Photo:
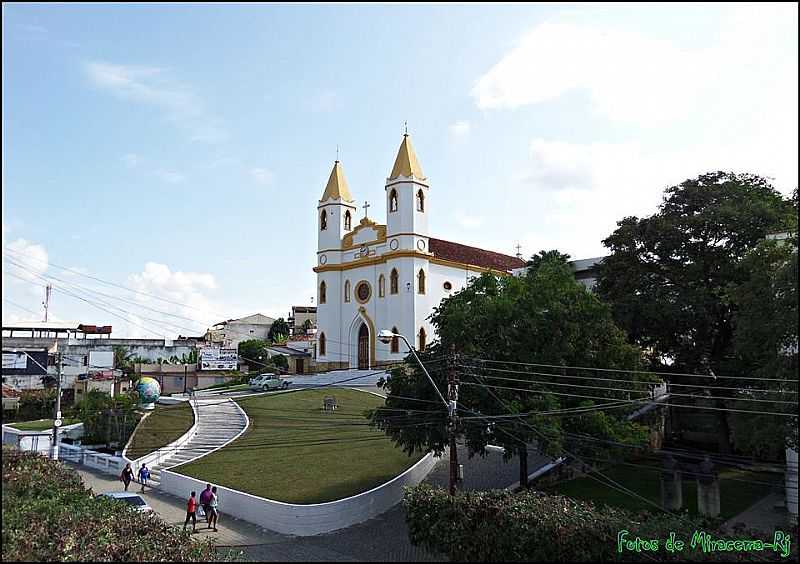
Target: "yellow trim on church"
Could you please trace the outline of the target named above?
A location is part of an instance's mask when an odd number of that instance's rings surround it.
[[[352,202],[354,201],[350,193],[348,185],[346,181],[340,161],[336,160],[321,200],[319,202],[324,202],[331,199],[339,199],[343,201]]]
[[[358,226],[352,231],[344,236],[342,240],[342,250],[347,250],[355,248],[365,244],[371,244],[383,242],[386,240],[386,225],[380,225],[373,221],[365,217],[361,219],[359,226]],[[368,227],[373,228],[378,234],[378,238],[374,240],[356,244],[353,241],[355,235],[361,230]]]
[[[321,266],[313,267],[314,273],[344,271],[384,263],[391,259],[407,257],[425,259],[434,264],[480,273],[489,272],[499,275],[505,275],[510,276],[511,274],[507,272],[479,266],[437,258],[432,255],[416,251],[409,251],[405,250],[388,253],[378,257],[341,264]]]

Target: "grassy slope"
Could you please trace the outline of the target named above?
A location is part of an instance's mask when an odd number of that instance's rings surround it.
[[[317,503],[344,498],[373,488],[397,476],[420,459],[421,455],[410,457],[395,447],[383,432],[368,427],[362,412],[383,404],[383,398],[355,390],[305,390],[297,392],[249,398],[240,402],[250,418],[251,426],[243,436],[227,447],[195,462],[179,467],[177,471],[203,480],[279,501],[294,503]],[[321,412],[322,398],[334,394],[340,407],[334,414]]]
[[[42,420],[14,423],[8,425],[19,430],[28,431],[34,431],[51,430],[53,426],[53,419],[42,419]],[[76,423],[80,423],[80,419],[63,419],[62,427],[63,426],[71,425]]]
[[[168,406],[160,405],[139,424],[132,439],[130,448],[127,454],[128,458],[135,459],[141,457],[176,440],[188,431],[194,423],[194,417],[191,407],[186,401],[182,403]]]
[[[744,510],[771,492],[769,486],[738,481],[750,479],[759,482],[775,482],[775,476],[770,474],[761,474],[732,469],[720,470],[720,509],[722,518],[731,518]],[[583,477],[558,484],[547,491],[558,493],[579,499],[589,500],[634,510],[654,508],[648,504],[603,485],[589,477]],[[660,505],[660,473],[658,469],[652,470],[627,466],[619,466],[602,472],[615,481]],[[683,496],[684,506],[694,515],[697,511],[697,494],[696,481],[692,480],[683,480]]]

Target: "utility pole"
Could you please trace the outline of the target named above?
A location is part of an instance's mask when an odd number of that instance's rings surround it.
[[[46,287],[46,291],[45,300],[43,303],[44,309],[44,322],[48,322],[48,314],[50,298],[52,290],[52,284],[48,283]]]
[[[53,426],[52,447],[53,456],[51,457],[55,460],[58,460],[59,455],[58,444],[58,434],[59,428],[62,424],[60,407],[61,403],[62,383],[63,355],[61,351],[56,351],[57,365],[57,389],[55,405],[55,410]]]
[[[448,410],[449,412],[448,425],[450,460],[449,487],[449,493],[452,497],[456,492],[456,488],[459,477],[459,469],[456,436],[457,430],[457,412],[458,390],[458,383],[455,365],[455,348],[454,344],[451,348],[449,360],[448,395]]]

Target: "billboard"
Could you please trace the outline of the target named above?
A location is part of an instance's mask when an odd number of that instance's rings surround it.
[[[204,347],[199,349],[199,360],[200,370],[238,370],[238,353],[236,349],[227,349],[216,347]]]
[[[2,356],[2,369],[3,375],[42,375],[47,374],[48,354],[46,351],[35,351],[21,352],[3,351]]]
[[[18,370],[27,368],[28,356],[24,353],[4,353],[2,355],[2,369],[11,369]]]
[[[91,372],[99,370],[109,370],[114,368],[114,355],[113,351],[89,351],[88,364],[89,371]]]

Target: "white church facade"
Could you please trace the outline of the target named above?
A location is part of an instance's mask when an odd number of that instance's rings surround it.
[[[346,182],[341,163],[336,161],[317,210],[318,247],[317,256],[317,331],[316,362],[320,368],[369,368],[402,360],[409,351],[401,340],[384,345],[375,337],[380,330],[387,329],[403,335],[420,351],[437,337],[428,318],[442,299],[464,287],[470,279],[487,270],[506,275],[526,264],[519,258],[438,239],[431,236],[428,229],[428,216],[435,208],[431,204],[431,189],[414,152],[410,137],[406,134],[403,138],[396,160],[384,188],[385,224],[379,224],[365,216],[359,220],[355,201]]]

